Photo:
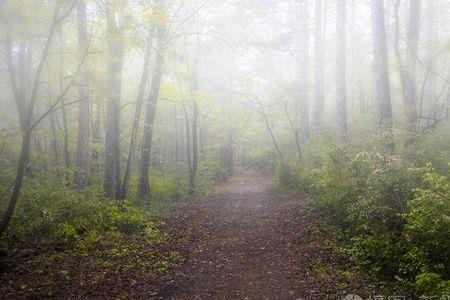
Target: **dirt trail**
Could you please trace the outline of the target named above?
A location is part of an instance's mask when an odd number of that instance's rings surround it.
[[[163,299],[297,299],[301,298],[297,290],[299,281],[297,277],[298,265],[298,256],[295,252],[295,244],[298,239],[299,216],[297,207],[299,201],[277,200],[270,191],[273,181],[272,179],[251,171],[242,171],[220,188],[218,195],[211,200],[195,201],[188,209],[198,229],[198,238],[193,250],[185,266],[174,279],[159,292],[156,298]]]

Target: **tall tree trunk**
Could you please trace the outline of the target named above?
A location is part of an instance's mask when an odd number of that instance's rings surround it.
[[[149,178],[150,159],[152,143],[153,133],[153,128],[155,119],[156,107],[159,96],[159,93],[162,75],[162,70],[160,69],[162,66],[162,61],[156,64],[160,68],[154,72],[152,79],[150,95],[146,102],[146,110],[143,131],[143,139],[141,152],[140,167],[140,175],[138,187],[138,194],[141,198],[149,196],[150,191]]]
[[[108,59],[107,72],[107,95],[106,118],[105,141],[105,181],[104,186],[105,196],[110,199],[118,199],[120,191],[120,107],[122,67],[123,67],[123,51],[124,33],[122,17],[117,9],[121,4],[116,1],[112,1],[115,3],[109,3],[106,8],[107,20]]]
[[[80,190],[86,189],[87,184],[89,157],[89,139],[90,117],[90,104],[89,93],[88,72],[88,68],[85,64],[82,74],[80,74],[79,83],[79,96],[80,100],[79,107],[79,121],[76,163],[75,180],[75,187]],[[78,39],[79,49],[82,56],[87,51],[88,47],[87,21],[86,12],[86,4],[84,0],[79,0],[77,3],[77,17]]]
[[[7,209],[0,223],[0,238],[2,237],[8,226],[12,216],[18,200],[22,186],[23,180],[29,159],[29,152],[31,140],[31,131],[27,130],[23,133],[21,148],[21,152],[17,169],[16,177],[14,182],[14,186]]]
[[[322,4],[322,0],[316,0],[315,3],[315,63],[315,97],[314,120],[314,125],[316,133],[320,133],[323,125],[324,92],[324,62],[323,35]]]
[[[301,7],[301,15],[300,19],[301,25],[300,31],[301,31],[300,43],[301,41],[300,50],[300,91],[299,95],[300,99],[299,103],[301,107],[300,108],[300,125],[301,139],[304,143],[306,141],[306,137],[309,132],[310,112],[310,96],[309,98],[310,65],[309,60],[310,62],[310,40],[309,9],[310,0],[303,0]]]
[[[373,43],[373,51],[375,82],[375,94],[377,110],[377,123],[379,131],[382,133],[383,139],[382,143],[387,150],[392,151],[394,147],[392,136],[392,111],[390,85],[388,66],[388,56],[386,40],[384,6],[383,1],[377,0],[371,0],[371,8]]]
[[[407,130],[415,133],[417,124],[417,112],[416,89],[416,69],[418,50],[418,44],[420,29],[421,0],[410,0],[409,19],[407,37],[407,51],[405,76],[406,82],[405,89],[404,102],[406,125]]]
[[[283,164],[284,160],[283,161],[283,156],[280,148],[276,140],[275,134],[274,133],[270,125],[269,119],[268,119],[267,115],[264,110],[261,111],[266,127],[266,128],[271,138],[272,142],[279,157],[281,163]]]
[[[163,71],[163,60],[165,48],[165,21],[161,20],[155,24],[156,32],[157,51],[156,52],[155,70],[152,77],[150,94],[146,102],[146,110],[143,131],[143,138],[140,163],[140,176],[138,186],[138,196],[141,198],[148,197],[150,194],[149,173],[153,132],[157,102],[158,101],[161,82]],[[156,0],[155,7],[156,13],[165,13],[165,0]]]
[[[194,96],[193,103],[193,107],[192,130],[192,167],[190,171],[189,178],[189,195],[193,195],[195,191],[195,181],[196,175],[198,168],[198,108],[197,101]]]
[[[175,103],[173,112],[174,114],[174,136],[175,148],[174,152],[175,156],[175,165],[178,169],[179,151],[179,140],[178,142],[179,136],[178,131],[179,129],[178,122],[177,103],[176,105]]]
[[[336,54],[336,95],[337,117],[337,126],[340,131],[341,136],[341,140],[345,142],[347,138],[347,113],[346,90],[346,0],[337,0],[337,15]]]
[[[50,128],[52,135],[51,142],[51,146],[54,158],[54,165],[58,170],[59,166],[59,161],[58,142],[56,124],[56,116],[54,112],[53,111],[50,115]],[[51,108],[52,90],[51,86],[49,86],[48,89],[48,101],[49,109]]]
[[[428,0],[427,5],[425,23],[426,45],[427,43],[426,52],[426,61],[427,69],[426,80],[424,88],[422,104],[420,108],[421,113],[418,117],[427,117],[422,123],[422,127],[427,128],[431,127],[433,124],[433,120],[435,117],[436,93],[436,83],[435,68],[436,70],[435,62],[437,51],[437,35],[438,27],[436,23],[437,12],[435,2]]]
[[[190,128],[189,119],[185,103],[183,101],[183,109],[185,121],[186,142],[186,156],[187,160],[188,174],[190,180],[190,175],[192,171],[191,148],[191,141]],[[189,181],[188,192],[190,192],[190,183]]]
[[[67,171],[71,165],[69,149],[69,133],[68,128],[67,115],[65,105],[65,100],[64,96],[61,100],[62,107],[61,111],[62,115],[63,129],[63,147],[64,165]],[[59,41],[59,71],[58,78],[59,88],[59,92],[62,93],[64,89],[64,77],[63,70],[64,56],[63,52],[64,44],[62,33],[62,28],[60,25],[58,29]]]
[[[148,80],[149,70],[149,66],[150,48],[148,45],[145,57],[144,62],[136,104],[133,121],[130,139],[130,142],[127,161],[121,188],[120,200],[124,200],[128,192],[130,179],[131,175],[131,169],[132,163],[134,159],[136,150],[137,138],[141,117],[141,115],[145,91]]]

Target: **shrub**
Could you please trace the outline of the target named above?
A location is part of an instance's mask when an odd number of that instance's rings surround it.
[[[196,184],[196,190],[197,194],[210,195],[214,190],[218,183],[223,182],[231,175],[227,169],[227,168],[223,166],[219,159],[211,158],[201,162],[197,173]]]
[[[87,192],[80,193],[67,187],[61,187],[42,185],[34,182],[25,188],[12,219],[5,238],[9,246],[20,244],[56,244],[60,247],[69,248],[80,244],[85,239],[95,239],[95,237],[104,237],[118,235],[132,235],[144,232],[145,228],[154,226],[148,213],[143,210],[139,210],[126,203],[122,205],[114,201],[105,200],[98,195]]]
[[[284,192],[292,193],[299,192],[308,192],[311,184],[311,171],[300,162],[297,158],[293,157],[286,157],[282,163],[280,160],[277,164],[275,171],[276,179],[275,186],[279,191]]]
[[[152,201],[159,201],[178,200],[186,198],[187,194],[187,180],[178,177],[172,176],[165,176],[151,175],[150,178],[151,195]]]
[[[257,169],[265,172],[273,170],[276,166],[276,154],[272,153],[274,152],[269,150],[258,148],[250,151],[249,156],[249,165],[252,167],[257,168]]]
[[[414,190],[414,196],[412,200],[408,202],[408,212],[403,215],[406,223],[404,235],[410,246],[409,250],[405,255],[403,266],[403,270],[406,275],[415,276],[418,274],[435,274],[439,275],[441,279],[441,283],[450,280],[450,182],[448,178],[439,174],[429,165],[426,167],[412,170],[421,176],[424,184],[423,186]],[[420,288],[425,277],[419,275],[417,284]]]
[[[353,156],[342,149],[333,149],[329,154],[329,159],[323,163],[323,167],[314,171],[310,193],[313,197],[316,209],[321,212],[333,223],[341,228],[348,238],[348,245],[343,247],[342,252],[347,254],[356,264],[391,281],[396,278],[405,285],[414,287],[421,293],[430,292],[429,286],[434,286],[432,293],[442,295],[447,289],[450,277],[450,186],[448,177],[441,175],[429,165],[423,168],[411,168],[410,164],[396,156],[361,152]]]

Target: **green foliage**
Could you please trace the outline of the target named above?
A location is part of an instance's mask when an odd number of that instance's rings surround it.
[[[311,183],[308,190],[313,199],[316,210],[331,223],[338,226],[347,238],[348,243],[340,248],[340,252],[345,254],[356,265],[389,281],[396,280],[405,286],[415,287],[418,293],[428,293],[434,295],[441,295],[448,291],[450,276],[450,185],[449,178],[440,173],[429,164],[425,167],[414,168],[409,157],[404,158],[394,155],[364,152],[354,152],[334,147],[317,168],[311,172]],[[294,180],[293,166],[289,164],[288,168],[279,166],[277,170],[279,182],[286,186],[298,185],[299,174]]]
[[[426,167],[413,170],[420,175],[423,181],[424,185],[420,188],[415,189],[414,196],[412,200],[408,202],[408,212],[403,215],[406,222],[405,236],[410,247],[405,255],[408,259],[404,266],[405,272],[413,274],[419,272],[430,273],[428,272],[436,273],[450,280],[450,183],[448,178],[437,173],[430,164]]]
[[[275,171],[276,179],[275,186],[278,191],[290,193],[301,192],[305,192],[309,190],[311,182],[311,170],[302,164],[297,158],[293,157],[285,157],[285,159],[282,163],[280,160],[277,164]]]
[[[251,167],[254,167],[262,171],[269,171],[273,170],[276,166],[276,158],[275,160],[276,155],[271,151],[265,149],[258,148],[251,150],[249,153],[248,162]]]
[[[47,185],[42,185],[35,182],[25,188],[19,202],[16,212],[11,221],[11,225],[7,232],[6,239],[10,245],[17,244],[52,244],[56,241],[60,247],[68,248],[83,244],[95,244],[98,239],[116,236],[138,234],[144,232],[145,228],[155,226],[146,212],[142,210],[138,210],[127,204],[122,206],[115,202],[106,200],[94,193],[80,193],[66,187],[58,187]]]
[[[163,176],[151,175],[150,178],[151,193],[152,201],[159,201],[178,200],[186,198],[187,194],[187,180],[178,177],[172,176]]]
[[[197,194],[208,194],[212,192],[217,183],[223,182],[231,175],[227,169],[218,159],[210,159],[201,161],[198,171],[197,176],[197,180],[196,184]]]

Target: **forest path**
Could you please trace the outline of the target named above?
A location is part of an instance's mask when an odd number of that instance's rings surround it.
[[[156,299],[298,299],[299,295],[296,290],[300,281],[297,277],[299,263],[295,245],[298,240],[300,221],[298,206],[303,201],[281,200],[272,193],[273,179],[252,171],[245,170],[240,172],[219,188],[219,193],[211,199],[194,201],[187,208],[189,216],[196,228],[198,236],[186,263],[171,282],[158,292]]]

